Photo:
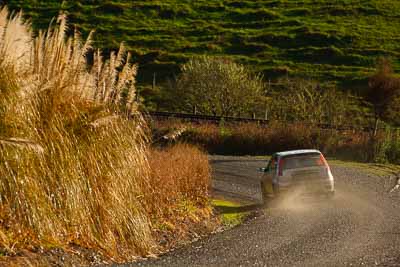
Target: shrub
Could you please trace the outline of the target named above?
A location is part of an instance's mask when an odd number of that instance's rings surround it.
[[[314,81],[299,79],[281,79],[277,84],[281,87],[271,92],[271,100],[268,104],[270,110],[269,114],[271,119],[282,121],[297,122],[304,122],[312,124],[347,125],[351,123],[358,118],[363,116],[362,112],[353,107],[357,107],[360,101],[349,94],[341,91],[335,88],[322,85]]]
[[[396,164],[400,164],[400,130],[399,132],[398,128],[396,132],[392,134],[391,142],[389,148],[386,153],[387,155],[388,162]]]
[[[263,102],[264,87],[261,76],[254,76],[243,66],[226,59],[203,56],[204,57],[194,58],[182,66],[181,75],[177,78],[176,85],[169,92],[174,99],[173,104],[177,110],[187,111],[191,112],[195,107],[199,113],[206,114],[227,115],[250,114],[256,110],[258,104]]]
[[[388,127],[377,134],[370,142],[372,143],[371,147],[373,150],[372,160],[378,163],[388,163],[400,164],[400,129],[392,129]]]
[[[207,155],[194,146],[185,144],[179,144],[174,146],[163,149],[151,149],[149,157],[149,161],[151,169],[150,182],[151,193],[145,195],[146,201],[145,201],[148,213],[154,221],[173,221],[178,217],[183,215],[179,208],[189,202],[194,206],[203,208],[208,207],[208,197],[211,174]]]
[[[400,79],[394,73],[392,64],[390,60],[385,58],[381,58],[377,60],[376,72],[369,79],[368,83],[369,87],[364,98],[372,105],[375,119],[374,131],[374,135],[376,135],[378,128],[378,124],[379,120],[388,121],[396,121],[397,118],[400,111],[399,107],[400,101]]]

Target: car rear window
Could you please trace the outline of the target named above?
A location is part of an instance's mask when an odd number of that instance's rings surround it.
[[[283,158],[283,170],[302,168],[309,167],[313,167],[324,166],[324,163],[322,159],[320,154],[308,154],[304,155],[298,155],[288,156]]]

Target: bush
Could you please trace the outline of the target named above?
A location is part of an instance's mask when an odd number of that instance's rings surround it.
[[[150,182],[151,193],[145,196],[147,211],[153,221],[174,221],[177,217],[184,216],[180,210],[180,206],[189,204],[194,206],[204,208],[208,207],[208,196],[211,179],[211,171],[208,163],[208,159],[207,155],[194,146],[183,144],[180,144],[164,149],[151,149],[149,157],[149,161],[151,169]]]
[[[373,152],[372,158],[375,162],[380,163],[389,163],[400,164],[400,129],[392,129],[388,127],[385,130],[381,131],[372,139],[374,146],[372,147],[374,151]]]
[[[386,152],[387,158],[390,163],[400,164],[400,131],[398,128],[393,134],[392,132],[391,142],[389,147]]]
[[[277,84],[280,87],[270,92],[271,98],[268,106],[270,111],[269,114],[270,119],[281,121],[296,122],[305,122],[311,124],[326,124],[334,126],[343,125],[349,125],[361,117],[365,116],[361,110],[357,108],[361,101],[358,99],[331,86],[322,85],[314,81],[299,79],[280,79]]]
[[[176,86],[170,89],[170,97],[173,98],[172,104],[176,110],[192,112],[195,107],[199,113],[230,116],[242,114],[250,114],[257,109],[257,105],[263,102],[264,85],[260,76],[251,75],[249,71],[243,66],[235,63],[227,59],[215,58],[205,56],[192,59],[187,63],[183,65],[181,74],[177,79]]]

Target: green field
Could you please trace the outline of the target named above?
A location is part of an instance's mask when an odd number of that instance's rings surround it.
[[[143,85],[152,83],[155,74],[158,85],[179,72],[179,65],[194,55],[203,54],[226,56],[249,66],[252,70],[263,73],[267,80],[287,75],[318,79],[337,83],[345,87],[352,87],[365,83],[365,77],[373,71],[375,59],[379,56],[391,57],[394,61],[396,69],[400,69],[399,59],[400,51],[400,1],[392,0],[297,0],[200,0],[196,1],[182,0],[144,1],[112,0],[58,1],[10,0],[5,1],[12,10],[22,8],[32,21],[35,28],[45,28],[53,17],[62,9],[69,14],[70,22],[86,34],[91,29],[96,29],[96,45],[106,49],[116,49],[123,40],[135,56],[135,60],[140,63],[139,84]]]

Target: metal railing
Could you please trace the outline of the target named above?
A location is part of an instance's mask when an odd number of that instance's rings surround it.
[[[229,123],[229,122],[240,123],[240,122],[247,123],[256,123],[264,126],[268,125],[270,121],[265,119],[253,118],[234,117],[228,116],[219,116],[209,115],[195,114],[185,113],[169,112],[154,111],[150,112],[146,112],[148,117],[167,120],[170,119],[180,119],[188,121],[197,122],[201,122],[220,123],[221,121]],[[332,129],[341,131],[352,130],[372,131],[373,127],[369,126],[365,126],[344,125],[318,124],[307,123],[311,126],[315,126],[324,129]],[[306,121],[302,123],[307,124]],[[293,122],[287,122],[288,124]],[[381,130],[385,128],[380,128]]]
[[[204,115],[196,114],[183,113],[167,112],[162,112],[156,111],[158,112],[148,112],[148,114],[152,117],[168,119],[173,119],[173,118],[189,120],[194,121],[201,121],[218,122],[222,121],[229,122],[250,122],[262,124],[267,124],[268,120],[263,119],[249,118],[236,117],[224,116]]]

